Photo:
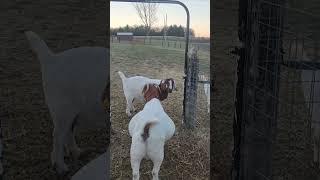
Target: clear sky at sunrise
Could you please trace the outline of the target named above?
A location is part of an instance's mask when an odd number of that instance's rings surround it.
[[[205,37],[210,37],[210,0],[179,0],[187,6],[190,12],[190,26],[195,32],[196,36]],[[141,21],[132,3],[120,2],[112,2],[111,0],[110,7],[110,23],[112,28],[128,25],[142,25]],[[180,5],[174,4],[160,4],[158,11],[158,20],[156,24],[157,27],[163,27],[165,14],[167,13],[167,25],[175,24],[179,25],[186,26],[186,14],[184,9]]]

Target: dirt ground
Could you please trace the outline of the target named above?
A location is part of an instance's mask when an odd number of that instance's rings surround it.
[[[131,139],[128,130],[129,119],[125,112],[126,105],[122,87],[122,83],[117,71],[123,71],[127,76],[140,75],[161,79],[171,77],[176,80],[178,91],[170,94],[163,104],[165,110],[175,123],[176,127],[176,134],[169,140],[165,146],[165,158],[161,167],[159,175],[160,179],[209,179],[209,125],[210,121],[205,99],[199,99],[198,103],[199,109],[196,129],[193,131],[186,129],[181,125],[182,121],[183,85],[184,51],[180,50],[166,49],[160,47],[139,45],[135,45],[115,43],[111,45],[111,98],[112,126],[117,133],[111,136],[112,168],[112,179],[128,179],[132,177],[132,172],[130,162],[130,156],[129,152],[131,143]],[[140,169],[141,179],[150,179],[152,168],[152,162],[149,160],[143,160]],[[208,54],[201,56],[208,65],[209,61]],[[143,109],[143,104],[138,104],[138,110]]]
[[[58,0],[46,1],[20,0],[18,1],[2,1],[0,6],[1,16],[0,26],[1,32],[0,37],[1,61],[0,68],[1,86],[0,91],[1,103],[0,114],[2,129],[4,150],[3,154],[4,174],[4,179],[24,180],[27,179],[55,179],[55,174],[51,167],[50,153],[52,149],[52,135],[53,125],[45,103],[42,89],[41,74],[39,62],[31,53],[30,48],[23,33],[26,30],[31,30],[40,35],[54,52],[59,52],[70,48],[82,46],[99,46],[106,47],[106,11],[106,1],[56,1]],[[85,164],[105,151],[107,142],[106,129],[99,129],[97,130],[84,130],[77,133],[76,139],[80,147],[88,151],[88,153],[83,155],[79,160],[73,161],[67,158],[66,162],[70,170],[69,177]]]

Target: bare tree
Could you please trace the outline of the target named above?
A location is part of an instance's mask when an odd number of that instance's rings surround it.
[[[149,36],[151,30],[153,26],[157,21],[157,11],[159,6],[157,3],[147,2],[145,3],[134,3],[134,6],[140,18],[146,29],[146,36]]]

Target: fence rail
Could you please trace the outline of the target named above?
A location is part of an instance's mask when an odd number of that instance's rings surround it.
[[[111,36],[110,39],[111,43],[125,43],[147,45],[160,46],[166,48],[172,48],[184,50],[185,48],[185,39],[184,39],[180,37],[174,37],[172,36],[167,38],[167,40],[166,41],[163,37],[157,36],[146,37],[144,36],[134,36],[132,40],[132,41],[125,40],[121,40],[121,41],[115,36]],[[210,51],[210,44],[209,40],[204,40],[191,38],[190,40],[190,44],[191,44],[197,48],[197,50]]]

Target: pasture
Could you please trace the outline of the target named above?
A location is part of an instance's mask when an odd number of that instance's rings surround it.
[[[111,179],[128,179],[132,177],[132,172],[130,162],[130,151],[131,139],[128,130],[128,125],[130,120],[125,113],[126,103],[122,88],[122,83],[117,71],[121,71],[127,76],[141,75],[146,77],[162,79],[167,78],[174,78],[176,82],[178,90],[170,94],[167,99],[162,102],[165,111],[172,119],[176,126],[176,133],[168,142],[165,146],[165,157],[160,169],[159,176],[160,179],[209,179],[209,162],[210,130],[210,121],[202,86],[199,84],[198,93],[198,115],[196,128],[193,131],[186,129],[182,126],[183,96],[184,55],[184,49],[172,48],[167,48],[156,45],[146,45],[138,43],[127,43],[123,42],[119,43],[110,43],[111,53],[111,69],[110,73],[111,85],[111,109],[112,115],[111,120],[113,129],[117,132],[111,136],[112,172]],[[199,68],[202,73],[209,75],[209,51],[200,51],[198,53],[200,61]],[[140,175],[141,179],[151,179],[152,162],[149,160],[143,160],[140,169]],[[139,103],[136,109],[141,110],[144,106]]]

